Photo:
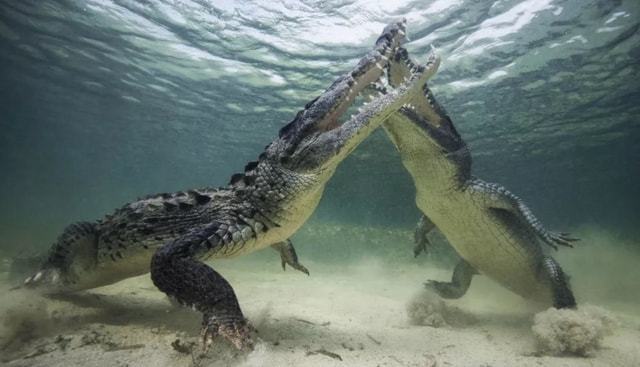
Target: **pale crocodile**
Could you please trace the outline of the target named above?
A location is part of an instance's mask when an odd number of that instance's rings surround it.
[[[408,81],[389,93],[375,98],[344,123],[337,122],[363,90],[378,79],[404,38],[405,26],[404,21],[387,26],[373,48],[352,71],[340,77],[322,94],[307,104],[265,149],[257,161],[247,164],[243,173],[234,175],[228,187],[216,189],[209,188],[149,196],[126,205],[98,221],[73,224],[66,229],[51,249],[49,256],[40,270],[25,281],[26,286],[39,288],[52,292],[76,291],[104,285],[151,271],[151,277],[155,285],[169,296],[203,314],[203,343],[208,346],[217,334],[229,340],[239,349],[252,346],[251,329],[242,312],[232,286],[203,260],[237,256],[271,246],[281,251],[283,262],[305,272],[305,268],[299,264],[289,238],[307,219],[317,206],[326,184],[341,161],[392,113],[396,111],[415,94],[419,94],[427,79],[433,74],[437,60],[433,55],[425,66],[417,67]]]
[[[510,290],[526,298],[538,300],[559,307],[575,307],[575,301],[566,276],[559,265],[543,248],[543,243],[558,249],[556,244],[571,246],[570,242],[577,240],[564,233],[553,233],[546,230],[523,201],[498,184],[485,182],[471,175],[471,156],[466,144],[456,130],[445,110],[437,102],[426,84],[422,94],[412,100],[384,123],[384,129],[399,151],[404,165],[412,177],[416,188],[416,204],[424,215],[420,221],[416,232],[417,246],[413,253],[417,254],[428,245],[426,234],[436,226],[462,258],[455,268],[451,282],[430,281],[426,285],[445,298],[458,298],[465,294],[475,273],[485,274]],[[415,66],[404,49],[400,49],[388,70],[389,84],[393,86],[400,84]]]

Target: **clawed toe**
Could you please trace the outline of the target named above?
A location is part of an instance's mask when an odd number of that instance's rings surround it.
[[[307,268],[299,263],[294,263],[296,264],[290,264],[290,266],[297,270],[302,272],[306,274],[306,275],[310,275],[310,274]]]
[[[42,269],[37,272],[33,275],[25,279],[22,285],[27,288],[34,288],[40,286],[44,284],[55,284],[59,282],[60,278],[60,274],[59,270],[55,269]]]
[[[286,265],[288,265],[294,269],[295,269],[306,274],[306,275],[310,275],[310,274],[307,268],[298,262],[287,261],[283,259],[281,264],[283,270],[286,270]]]
[[[579,241],[579,239],[577,238],[571,237],[569,233],[563,232],[559,233],[550,233],[550,237],[553,242],[558,245],[569,247],[573,247],[572,241],[573,242]],[[554,248],[557,249],[556,245]]]

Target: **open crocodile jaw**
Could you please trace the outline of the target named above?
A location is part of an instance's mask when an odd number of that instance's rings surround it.
[[[307,104],[303,110],[299,112],[293,121],[281,129],[279,136],[287,142],[290,153],[299,142],[312,135],[334,129],[340,125],[338,120],[348,109],[367,86],[379,80],[383,76],[384,71],[395,52],[405,39],[406,20],[402,20],[387,27],[379,38],[374,49],[361,59],[353,71],[340,77],[320,96]]]

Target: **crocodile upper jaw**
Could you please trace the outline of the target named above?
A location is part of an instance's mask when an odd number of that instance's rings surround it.
[[[293,120],[280,130],[278,138],[268,146],[261,158],[271,161],[275,165],[279,165],[286,169],[300,173],[320,173],[326,169],[335,168],[342,158],[338,158],[337,154],[347,142],[340,139],[329,141],[326,134],[337,129],[343,125],[339,120],[354,103],[368,86],[378,80],[382,76],[387,65],[397,49],[405,41],[405,20],[387,26],[383,33],[378,39],[375,46],[367,55],[363,57],[352,71],[341,76],[318,97],[306,104],[303,110],[299,111]],[[324,144],[323,149],[318,149],[318,144]],[[308,153],[313,150],[313,154]]]

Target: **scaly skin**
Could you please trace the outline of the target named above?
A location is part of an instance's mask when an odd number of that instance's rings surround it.
[[[306,268],[299,264],[294,249],[288,239],[306,221],[318,204],[325,186],[340,162],[389,116],[420,91],[433,71],[433,63],[416,69],[409,81],[388,94],[376,98],[341,125],[338,120],[364,88],[378,79],[404,38],[404,21],[387,26],[373,48],[352,71],[338,78],[322,95],[308,103],[266,148],[257,161],[247,164],[243,173],[232,176],[229,186],[218,189],[203,189],[167,194],[153,195],[129,204],[95,223],[79,223],[68,227],[53,246],[48,259],[39,271],[25,281],[25,285],[51,292],[73,291],[105,285],[150,271],[154,284],[169,296],[203,314],[202,338],[207,347],[217,335],[224,337],[239,349],[251,347],[250,325],[246,321],[230,283],[202,261],[209,259],[234,257],[270,246],[281,253],[282,262],[306,273]]]
[[[406,105],[384,123],[385,130],[399,151],[404,165],[413,178],[416,189],[416,204],[425,215],[420,221],[416,235],[415,255],[426,249],[429,244],[425,234],[435,227],[440,230],[462,259],[456,268],[451,282],[440,282],[432,281],[426,285],[434,289],[444,298],[457,298],[462,296],[469,286],[472,276],[478,272],[487,275],[512,291],[526,298],[538,300],[559,307],[575,307],[575,302],[566,277],[555,260],[543,251],[542,242],[556,248],[556,244],[568,246],[575,240],[567,235],[548,232],[520,199],[499,185],[487,183],[471,176],[471,156],[465,143],[456,130],[451,120],[444,110],[435,100],[430,90],[425,86],[423,94]],[[388,70],[389,83],[393,85],[402,81],[414,66],[405,50],[400,49]]]

